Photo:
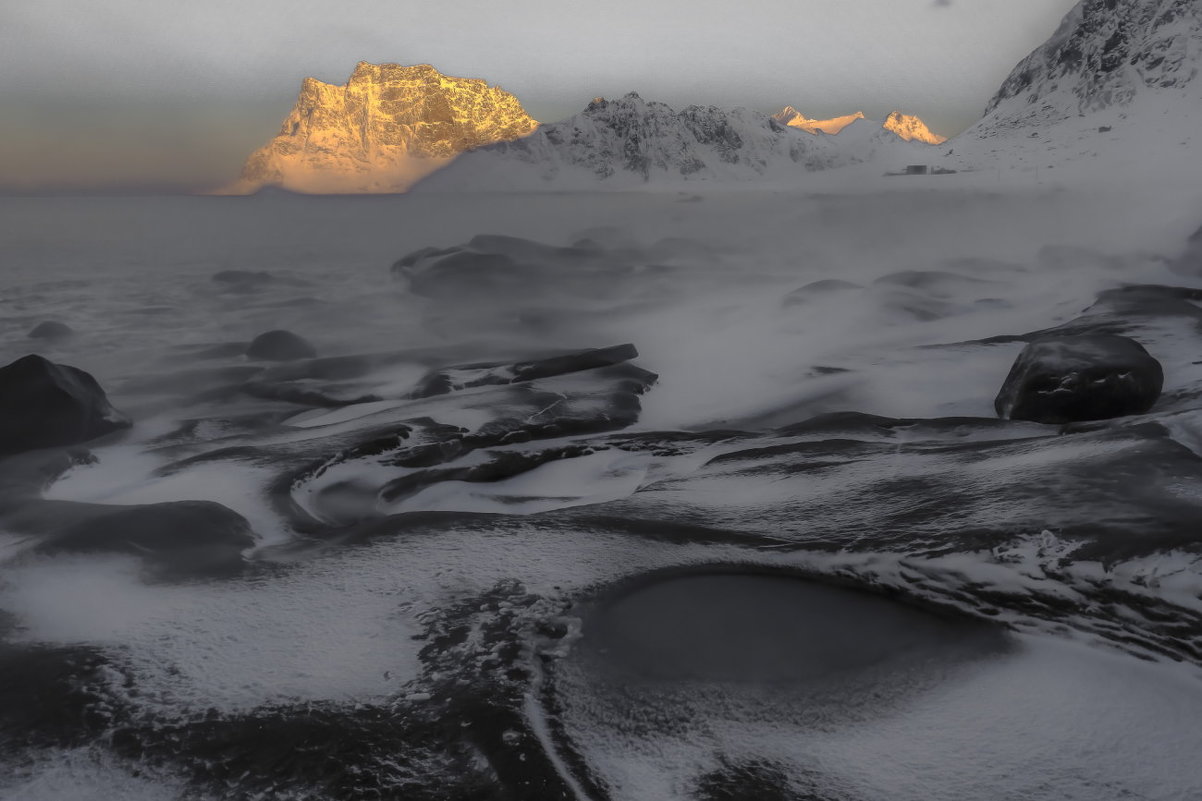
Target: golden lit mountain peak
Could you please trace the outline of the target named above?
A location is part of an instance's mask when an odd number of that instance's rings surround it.
[[[859,112],[849,115],[823,120],[810,119],[793,107],[787,106],[772,117],[784,124],[812,133],[836,134],[857,120],[865,118],[863,112]]]
[[[890,130],[904,140],[909,141],[917,141],[929,144],[940,144],[947,141],[946,137],[936,134],[930,130],[922,120],[915,116],[894,111],[887,118],[883,126],[886,130]]]
[[[855,122],[866,118],[863,112],[822,120],[810,119],[793,107],[787,106],[772,117],[785,125],[812,133],[837,134]],[[947,138],[931,132],[922,120],[915,116],[893,111],[881,126],[906,141],[917,141],[928,144],[942,144]]]
[[[308,193],[371,193],[404,191],[413,183],[467,149],[524,136],[538,126],[514,96],[482,80],[446,76],[429,64],[413,65],[358,63],[345,85],[332,85],[313,78],[304,79],[296,104],[275,138],[248,158],[238,182],[226,191],[234,193],[251,192],[268,185]]]

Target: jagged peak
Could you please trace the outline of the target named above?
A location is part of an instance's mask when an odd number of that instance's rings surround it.
[[[375,83],[385,83],[393,81],[405,82],[417,80],[449,82],[460,85],[475,85],[486,87],[491,85],[485,79],[470,77],[454,76],[444,73],[436,67],[427,63],[408,65],[392,62],[375,63],[366,61],[358,61],[345,84],[330,84],[318,81],[324,85],[349,87]],[[305,81],[313,81],[317,79],[306,78]]]
[[[1005,128],[1053,122],[1131,103],[1139,92],[1186,91],[1198,85],[1198,54],[1202,44],[1202,5],[1196,0],[1079,0],[1050,39],[1018,64],[987,106],[985,126]],[[1199,95],[1195,90],[1187,102],[1195,102]]]
[[[677,113],[673,108],[662,102],[644,99],[636,92],[631,91],[619,98],[611,99],[600,97],[594,98],[580,114],[588,116],[594,116],[608,114],[620,114],[625,115],[654,113],[672,115]]]
[[[888,115],[883,125],[885,129],[890,131],[906,141],[918,141],[927,144],[941,144],[947,141],[947,137],[934,133],[919,117],[895,110]]]
[[[248,157],[239,181],[225,191],[239,194],[269,184],[303,192],[401,192],[411,183],[463,151],[491,143],[516,139],[531,133],[539,124],[528,115],[516,97],[479,79],[446,76],[430,64],[406,65],[360,61],[345,84],[333,85],[311,77],[304,78],[295,106],[271,141]]]
[[[844,116],[823,120],[809,118],[792,106],[787,106],[772,116],[772,118],[785,125],[812,133],[836,134],[858,119],[865,119],[864,113],[860,111]]]
[[[390,71],[427,73],[445,74],[429,63],[424,63],[409,65],[401,64],[397,62],[382,62],[378,64],[366,61],[358,61],[352,73],[352,77],[359,73],[371,73],[381,71]]]
[[[648,105],[648,101],[645,101],[637,92],[631,91],[620,97],[615,99],[609,99],[602,96],[595,97],[588,105],[585,110],[589,111],[608,108],[612,106],[625,107],[636,107]]]
[[[306,90],[325,88],[337,88],[338,85],[327,82],[314,77],[309,76],[302,79],[302,84],[301,88],[302,92]]]

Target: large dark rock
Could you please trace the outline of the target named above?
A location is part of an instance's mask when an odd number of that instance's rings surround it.
[[[74,335],[74,331],[70,327],[63,323],[54,321],[44,321],[36,326],[29,332],[28,337],[32,339],[41,339],[51,341],[61,341],[69,338]]]
[[[495,309],[508,301],[526,308],[535,303],[549,303],[558,308],[560,299],[567,297],[596,299],[610,296],[621,283],[621,278],[633,269],[629,254],[621,254],[594,247],[562,247],[516,237],[483,233],[472,238],[463,246],[442,249],[424,248],[406,255],[392,266],[393,277],[407,281],[410,292],[456,309],[468,309],[473,316],[483,309]]]
[[[537,272],[529,265],[521,265],[506,254],[473,251],[456,248],[442,254],[431,254],[421,259],[411,266],[402,266],[394,270],[394,275],[408,278],[410,291],[425,297],[442,300],[457,300],[463,296],[476,297],[495,297],[497,293],[511,294],[523,285],[532,286]]]
[[[252,271],[232,269],[216,272],[211,278],[212,282],[237,290],[254,290],[272,282],[274,278],[270,273],[262,271]]]
[[[91,375],[80,369],[54,363],[40,356],[28,355],[0,369],[0,456],[36,449],[76,444],[88,441],[130,425],[130,421],[111,406],[103,390]]]
[[[139,556],[149,563],[177,574],[202,575],[234,569],[242,563],[242,552],[256,543],[247,519],[216,502],[189,500],[130,506],[114,506],[54,501],[32,502],[5,520],[15,529],[32,533],[42,538],[35,550],[42,553],[89,552],[127,553]]]
[[[1029,343],[1019,355],[995,401],[995,411],[1003,418],[1058,424],[1067,422],[1105,419],[1148,412],[1159,397],[1163,383],[1163,372],[1160,364],[1136,340],[1116,335],[1097,334],[1044,339]]]
[[[33,552],[49,555],[67,553],[122,553],[140,557],[146,565],[171,576],[194,576],[222,574],[238,570],[243,564],[242,553],[255,545],[255,537],[248,521],[238,513],[216,502],[192,500],[136,505],[114,505],[42,499],[27,495],[41,488],[15,485],[10,481],[0,508],[0,526],[10,532],[27,536],[33,544]],[[58,466],[47,463],[43,469],[49,470]]]
[[[790,307],[808,303],[814,300],[829,297],[838,293],[862,289],[861,285],[839,279],[821,279],[807,284],[790,292],[783,298],[782,302],[785,307]]]
[[[246,355],[253,359],[275,361],[291,361],[316,357],[316,350],[309,342],[294,333],[284,330],[273,330],[262,334],[255,338],[246,351]]]

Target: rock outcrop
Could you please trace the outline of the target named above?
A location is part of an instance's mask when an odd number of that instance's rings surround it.
[[[256,360],[277,361],[292,361],[316,357],[316,350],[309,342],[298,335],[286,330],[272,330],[257,336],[250,344],[246,351],[247,357]]]
[[[811,133],[820,133],[836,135],[857,121],[867,119],[862,111],[858,111],[853,114],[822,120],[808,118],[792,106],[787,106],[772,116],[780,123]],[[932,132],[920,118],[897,111],[893,111],[880,126],[906,141],[916,141],[927,144],[941,144],[948,139]]]
[[[917,141],[927,144],[936,145],[947,141],[947,137],[932,132],[922,120],[916,116],[905,114],[898,111],[890,113],[883,124],[884,128],[894,133],[905,141]]]
[[[0,457],[36,449],[79,444],[128,426],[131,422],[111,406],[102,388],[90,374],[77,368],[54,363],[38,355],[28,355],[0,369]]]
[[[1018,357],[995,401],[995,409],[1002,418],[1056,424],[1104,419],[1148,412],[1160,395],[1163,383],[1163,367],[1137,341],[1122,336],[1095,334],[1045,339],[1029,343]]]
[[[272,141],[249,156],[238,181],[223,191],[233,194],[248,193],[269,186],[305,193],[384,193],[405,191],[413,182],[443,165],[458,154],[483,145],[522,137],[538,126],[513,95],[482,80],[446,76],[430,65],[371,64],[361,61],[345,85],[334,85],[306,77],[295,106]]]
[[[810,119],[792,106],[787,106],[772,116],[780,123],[812,133],[836,134],[856,120],[865,119],[864,113],[860,111],[847,115],[824,120]]]

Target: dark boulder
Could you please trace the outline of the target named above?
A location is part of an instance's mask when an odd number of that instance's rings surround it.
[[[805,285],[788,293],[783,299],[782,304],[787,307],[803,304],[819,298],[824,298],[837,293],[862,289],[860,285],[840,279],[822,279]]]
[[[525,381],[617,365],[638,358],[638,352],[634,344],[624,344],[605,348],[585,350],[538,360],[516,363],[513,367],[513,382]]]
[[[75,332],[70,327],[63,323],[52,321],[44,321],[32,329],[28,334],[28,338],[46,340],[54,342],[64,340],[73,336]]]
[[[76,444],[88,441],[130,425],[130,421],[111,406],[102,388],[91,375],[80,369],[54,363],[40,356],[30,354],[0,369],[0,455],[13,454],[36,449]]]
[[[1096,334],[1043,339],[1029,343],[1019,355],[995,401],[995,409],[999,417],[1054,424],[1105,419],[1148,412],[1159,396],[1163,383],[1163,371],[1160,364],[1137,341],[1117,335]]]
[[[189,500],[130,506],[114,506],[56,501],[34,501],[6,518],[5,523],[15,530],[28,532],[40,538],[36,551],[46,554],[81,552],[126,553],[140,556],[148,563],[173,574],[204,575],[236,569],[242,562],[242,552],[256,544],[249,522],[237,513],[216,502]]]
[[[465,297],[494,299],[499,295],[510,296],[516,293],[533,291],[541,275],[540,271],[532,265],[522,265],[503,253],[490,253],[459,249],[452,249],[444,255],[433,255],[420,260],[412,266],[403,266],[394,270],[394,275],[408,279],[410,291],[418,295],[438,300],[460,301]]]
[[[284,330],[274,330],[262,334],[255,338],[247,349],[246,355],[253,359],[275,361],[292,361],[302,359],[315,358],[317,354],[315,348],[307,341],[294,333]]]
[[[210,278],[214,283],[234,291],[243,292],[254,291],[272,283],[275,279],[270,273],[262,271],[252,271],[232,269],[217,272]]]

